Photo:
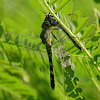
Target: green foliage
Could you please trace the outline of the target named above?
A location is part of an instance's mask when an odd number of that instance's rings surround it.
[[[56,13],[64,7],[70,0],[63,0],[63,3],[62,1],[60,5],[59,3],[59,6],[55,9],[55,13]]]
[[[93,0],[97,3],[100,3],[100,1],[98,0]]]
[[[0,100],[87,100],[100,100],[99,92],[100,94],[100,52],[99,54],[100,48],[100,20],[100,12],[96,8],[94,9],[95,15],[94,19],[96,19],[95,21],[96,25],[93,24],[88,27],[87,20],[88,22],[89,17],[82,18],[78,12],[73,10],[73,6],[79,7],[75,5],[75,0],[71,1],[72,0],[62,0],[64,1],[58,0],[48,0],[49,3],[46,2],[46,0],[32,0],[28,1],[20,0],[1,0],[0,7]],[[67,36],[60,42],[53,45],[53,61],[55,76],[55,89],[53,92],[50,86],[49,67],[48,57],[46,52],[45,47],[41,42],[41,40],[39,37],[42,29],[41,26],[45,16],[44,12],[48,14],[50,12],[54,17],[81,47],[83,51],[78,50],[70,40]],[[61,30],[53,30],[54,34],[56,35],[59,40],[65,36]],[[61,50],[58,54],[57,48],[59,45],[63,46],[64,50]],[[69,18],[67,15],[72,13],[79,17],[73,16]],[[70,57],[64,53],[62,51],[70,53]],[[84,16],[88,16],[85,13]],[[84,5],[84,9],[86,9],[85,7]],[[79,8],[83,9],[82,7]],[[69,57],[71,60],[70,62]]]
[[[81,40],[86,38],[87,37],[92,33],[95,28],[95,25],[93,24],[89,26],[89,27],[84,33],[80,39],[81,39]]]
[[[4,31],[3,27],[0,25],[0,36],[1,38]]]
[[[82,29],[86,24],[89,19],[88,17],[85,17],[80,24],[76,29],[74,33],[75,34],[76,34],[82,30]]]
[[[10,100],[10,98],[17,100],[19,99],[20,100],[23,98],[23,99],[26,98],[27,98],[27,100],[31,97],[32,100],[36,99],[35,98],[36,93],[35,91],[31,89],[31,87],[24,83],[22,80],[18,79],[21,75],[23,72],[23,76],[22,74],[23,78],[21,79],[26,78],[25,73],[24,71],[20,71],[24,69],[20,69],[22,68],[18,69],[12,68],[14,66],[4,64],[0,64],[0,66],[3,66],[1,67],[0,68],[0,91],[2,95],[0,97],[1,100],[9,99]],[[3,62],[1,61],[0,61],[1,63]]]
[[[64,73],[66,78],[65,79],[65,84],[67,85],[67,89],[66,87],[65,90],[68,94],[68,96],[74,98],[76,100],[85,100],[87,99],[83,96],[81,94],[83,90],[79,87],[77,87],[77,86],[79,79],[76,77],[74,77],[74,72],[71,68],[71,66],[68,66],[65,70],[65,72]]]

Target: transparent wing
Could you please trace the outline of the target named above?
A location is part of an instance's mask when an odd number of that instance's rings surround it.
[[[5,39],[3,40],[2,41],[12,44],[16,46],[23,47],[26,49],[31,49],[29,50],[37,51],[46,52],[45,46],[46,45],[42,44],[42,42],[39,35],[35,35],[34,33],[27,34],[23,34],[19,33],[20,34],[13,39],[12,34],[19,34],[14,32],[8,31],[7,31],[3,34],[5,34]],[[63,36],[60,38],[55,36],[57,36],[57,34],[56,34],[58,30],[56,30],[56,33],[54,29],[51,36],[52,36],[52,44],[54,48],[56,48],[55,45],[57,46],[59,43],[60,42],[62,42],[60,40]],[[19,50],[13,51],[12,49],[11,54],[14,52],[17,52]],[[51,30],[47,31],[50,32],[53,30]],[[5,40],[6,38],[6,42]],[[54,51],[53,53],[55,53]]]

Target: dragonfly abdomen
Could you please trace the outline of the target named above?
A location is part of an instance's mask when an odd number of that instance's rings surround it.
[[[49,59],[50,69],[50,79],[51,83],[51,87],[54,91],[55,86],[54,77],[53,67],[52,58],[52,50],[51,45],[46,45],[46,47]]]
[[[43,29],[40,35],[40,37],[42,41],[43,44],[45,44],[48,55],[50,68],[50,78],[51,84],[51,88],[54,90],[55,85],[54,78],[53,66],[52,59],[52,49],[51,42],[50,44],[48,40],[47,42],[46,35],[45,37],[47,29]]]

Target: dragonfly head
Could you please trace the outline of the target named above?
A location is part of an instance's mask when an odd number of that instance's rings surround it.
[[[49,14],[47,15],[49,20],[49,21],[51,25],[52,26],[56,26],[58,24],[57,20],[51,15]]]
[[[42,29],[43,28],[47,29],[52,26],[56,26],[58,24],[57,20],[51,15],[50,14],[46,15],[46,17],[42,25]]]

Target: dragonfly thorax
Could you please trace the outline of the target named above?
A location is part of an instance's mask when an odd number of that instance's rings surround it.
[[[49,29],[51,26],[50,22],[45,20],[42,25],[42,28],[47,29]]]

